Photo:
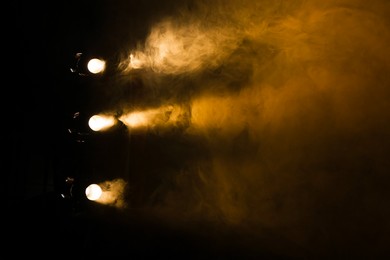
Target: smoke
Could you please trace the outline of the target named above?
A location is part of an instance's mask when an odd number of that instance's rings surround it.
[[[222,28],[209,28],[205,27],[200,24],[183,24],[167,19],[153,28],[145,44],[144,49],[138,50],[130,54],[129,60],[127,65],[124,69],[125,72],[133,69],[137,69],[145,67],[150,68],[157,73],[169,74],[192,73],[209,68],[214,68],[221,64],[226,57],[235,49],[239,43],[240,37],[237,37],[237,31],[230,27]]]
[[[119,104],[125,110],[131,110],[136,105],[147,107],[179,103],[186,103],[190,110],[190,121],[185,128],[168,136],[153,131],[142,144],[133,142],[132,168],[143,176],[133,177],[133,185],[144,195],[135,199],[138,203],[169,213],[171,217],[200,218],[241,227],[253,231],[268,228],[303,248],[320,255],[357,253],[384,254],[387,250],[390,212],[388,208],[389,191],[386,184],[389,180],[390,128],[390,61],[390,21],[388,17],[390,3],[384,0],[364,1],[359,0],[317,1],[242,1],[197,1],[180,8],[177,13],[154,24],[144,42],[129,50],[120,66],[127,83],[139,77],[145,92]],[[145,155],[153,165],[136,161]],[[135,150],[147,146],[149,151]]]
[[[116,179],[112,180],[108,180],[98,184],[102,190],[102,194],[98,200],[97,201],[97,202],[114,207],[122,209],[127,207],[126,201],[124,200],[126,183],[123,179]]]

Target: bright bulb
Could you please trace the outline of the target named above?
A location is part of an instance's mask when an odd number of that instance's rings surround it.
[[[104,71],[106,65],[104,61],[96,58],[89,60],[87,67],[90,72],[94,74],[100,73]]]
[[[93,201],[99,199],[102,194],[102,190],[100,186],[96,184],[91,184],[86,188],[85,193],[88,199]]]
[[[99,115],[95,115],[91,117],[88,122],[89,127],[94,131],[98,131],[109,128],[109,127],[113,126],[116,122],[115,118],[112,116]]]

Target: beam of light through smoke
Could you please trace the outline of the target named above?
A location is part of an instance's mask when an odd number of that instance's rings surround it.
[[[156,108],[125,113],[120,116],[119,119],[123,124],[132,129],[140,129],[145,128],[149,129],[154,128],[167,128],[186,123],[187,120],[186,115],[186,109],[178,105],[167,105]]]
[[[122,209],[127,207],[127,203],[124,199],[125,193],[125,189],[127,184],[125,180],[121,179],[116,179],[112,180],[108,180],[98,184],[92,184],[87,187],[86,194],[89,199],[105,205],[111,206]]]
[[[213,68],[217,67],[238,45],[241,37],[237,36],[238,31],[233,28],[228,27],[222,28],[202,28],[202,24],[191,24],[183,25],[179,24],[174,21],[167,20],[154,27],[147,40],[144,49],[136,50],[129,55],[128,59],[123,61],[120,65],[123,69],[124,73],[130,72],[135,69],[146,68],[160,73],[169,74],[192,73],[208,67]]]
[[[108,129],[113,126],[115,125],[116,121],[115,117],[110,115],[106,115],[100,114],[102,115],[94,115],[89,119],[88,124],[90,128],[94,131],[100,131]]]
[[[390,3],[384,0],[364,1],[360,0],[300,1],[266,1],[245,0],[241,1],[214,1],[210,3],[199,1],[189,10],[180,10],[177,17],[171,16],[152,27],[145,43],[129,51],[121,64],[122,71],[126,76],[141,68],[149,69],[150,74],[177,76],[159,81],[146,81],[154,99],[166,99],[167,93],[190,106],[190,123],[184,131],[164,147],[166,153],[176,153],[175,162],[184,167],[168,167],[159,171],[161,175],[151,177],[164,181],[149,194],[154,206],[181,216],[199,216],[236,225],[249,226],[252,231],[261,226],[271,228],[302,247],[324,254],[335,248],[341,252],[351,251],[357,244],[364,248],[368,237],[375,237],[377,243],[373,247],[378,254],[387,250],[385,241],[390,212],[386,209],[390,193],[383,183],[388,183],[390,143],[390,18]],[[136,121],[146,124],[144,117],[151,118],[155,113],[128,114],[122,118],[129,125],[134,125]],[[192,145],[181,147],[178,139],[187,141]],[[131,111],[132,104],[121,104],[126,110]],[[193,154],[192,150],[203,151],[202,156]]]

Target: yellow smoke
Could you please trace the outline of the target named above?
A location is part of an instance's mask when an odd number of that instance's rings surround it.
[[[188,112],[186,108],[179,105],[163,105],[163,106],[141,110],[130,111],[121,115],[119,118],[120,121],[129,128],[133,130],[137,130],[142,131],[142,130],[174,128],[179,125],[184,124],[188,121],[187,114]]]
[[[98,184],[101,188],[102,192],[100,196],[96,201],[96,202],[110,206],[118,208],[123,208],[127,207],[127,204],[125,200],[125,190],[127,183],[122,179],[115,179],[113,180],[108,180]]]
[[[128,54],[128,58],[121,62],[120,67],[125,74],[135,69],[143,68],[150,69],[159,73],[170,74],[193,73],[202,70],[216,68],[235,50],[242,40],[244,32],[232,22],[227,22],[216,19],[211,19],[205,14],[205,21],[196,17],[192,18],[191,14],[184,12],[181,16],[164,18],[165,19],[153,26],[147,39],[144,44],[140,45],[138,49],[132,51]],[[211,13],[208,15],[220,15]]]
[[[333,243],[332,237],[357,228],[367,236],[383,232],[371,223],[384,226],[387,221],[383,215],[375,220],[369,212],[379,213],[385,205],[381,199],[389,195],[386,190],[373,191],[387,175],[389,165],[387,161],[390,126],[389,78],[390,68],[390,19],[390,2],[382,0],[364,1],[360,0],[302,1],[215,1],[202,5],[202,0],[189,12],[183,11],[156,24],[143,44],[131,51],[121,65],[125,74],[140,68],[171,75],[205,73],[211,77],[196,78],[199,92],[187,99],[191,106],[191,123],[184,134],[186,138],[194,138],[207,153],[209,161],[196,162],[170,179],[170,185],[159,187],[153,196],[160,196],[161,204],[177,212],[202,215],[241,225],[259,224],[276,229],[284,236],[300,245],[325,253]],[[185,86],[165,85],[171,92],[184,93]],[[365,237],[349,237],[358,244],[364,244]],[[354,214],[364,214],[355,220]],[[242,73],[248,77],[241,81]]]

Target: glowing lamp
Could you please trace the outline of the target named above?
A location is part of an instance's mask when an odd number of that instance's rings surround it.
[[[76,73],[81,76],[85,76],[95,74],[102,74],[106,69],[106,61],[102,59],[83,54],[84,53],[76,53],[74,63],[71,68],[70,67],[71,72]]]
[[[94,131],[97,131],[104,130],[111,127],[116,124],[116,120],[113,116],[103,115],[95,115],[91,117],[88,122],[89,127]]]
[[[105,69],[106,65],[105,61],[104,61],[100,59],[94,58],[90,60],[89,61],[87,65],[88,71],[94,74],[102,73]]]
[[[92,184],[88,186],[85,191],[86,196],[88,199],[93,201],[98,199],[100,198],[102,194],[102,190],[100,186],[96,184]]]

